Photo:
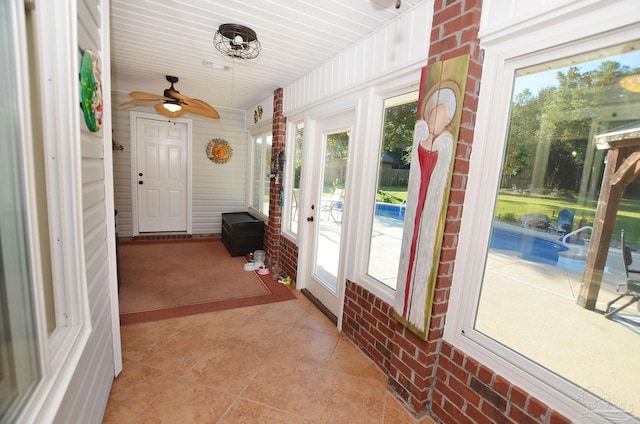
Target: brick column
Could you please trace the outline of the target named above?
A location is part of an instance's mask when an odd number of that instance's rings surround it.
[[[463,106],[448,208],[444,232],[428,338],[425,343],[405,328],[400,328],[394,334],[389,381],[389,386],[418,414],[429,407],[438,369],[438,355],[440,350],[452,279],[467,179],[482,67],[482,59],[477,36],[480,19],[481,0],[435,0],[428,65],[466,54],[470,54],[470,61]]]
[[[279,179],[272,178],[270,182],[269,212],[269,216],[265,231],[265,248],[267,259],[267,263],[271,266],[279,261],[279,256],[280,238],[282,227],[282,207],[280,204],[280,190],[282,186],[282,177],[283,170],[279,170]],[[283,89],[279,88],[274,91],[273,110],[272,137],[272,162],[276,159],[279,152],[284,151],[286,134],[286,119],[283,114]]]

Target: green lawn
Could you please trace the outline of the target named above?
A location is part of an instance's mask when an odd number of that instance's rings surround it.
[[[405,202],[407,197],[407,187],[384,186],[380,188],[377,197],[377,201],[389,203],[395,203],[399,204]]]
[[[560,210],[565,208],[574,212],[574,229],[584,215],[588,225],[593,225],[598,201],[590,201],[583,205],[578,205],[576,200],[565,199],[549,196],[534,195],[530,196],[508,193],[499,193],[495,216],[499,219],[503,219],[530,213],[539,213],[546,214],[553,221],[554,211],[556,217]],[[620,230],[625,228],[625,238],[629,244],[640,246],[640,201],[622,198],[614,227],[613,240],[620,240]]]

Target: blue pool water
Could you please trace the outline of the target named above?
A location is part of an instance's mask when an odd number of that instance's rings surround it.
[[[383,217],[395,218],[400,220],[404,220],[405,212],[405,205],[384,203],[376,203],[375,211],[375,215]]]
[[[569,249],[560,243],[529,235],[513,232],[498,228],[493,228],[492,233],[490,248],[503,250],[520,252],[523,259],[534,262],[556,265],[559,257],[558,253]]]

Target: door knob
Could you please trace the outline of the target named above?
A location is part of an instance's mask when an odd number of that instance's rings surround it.
[[[313,216],[309,217],[307,217],[307,221],[309,222],[313,222],[314,220]]]
[[[138,184],[141,185],[145,183],[143,181],[139,181]]]

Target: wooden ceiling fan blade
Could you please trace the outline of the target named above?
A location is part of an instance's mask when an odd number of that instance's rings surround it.
[[[169,94],[175,99],[183,101],[187,101],[192,100],[188,97],[183,95],[177,91],[173,90],[165,90],[165,93]]]
[[[132,106],[144,103],[155,100],[157,99],[135,99],[120,104],[119,106],[121,107],[125,107]]]
[[[219,113],[215,109],[211,108],[212,109],[200,107],[193,104],[185,104],[187,103],[181,105],[183,109],[191,113],[198,114],[198,115],[214,119],[219,119],[220,117]]]
[[[199,106],[210,110],[215,111],[215,110],[212,106],[205,102],[199,99],[191,98],[192,102],[197,106]]]
[[[164,108],[163,103],[157,103],[154,107],[155,110],[159,113],[170,118],[177,118],[181,116],[185,113],[185,109],[184,107],[179,110],[175,112],[172,112]]]
[[[128,94],[135,99],[156,100],[172,100],[160,95],[159,95],[151,93],[138,91],[133,91]]]

